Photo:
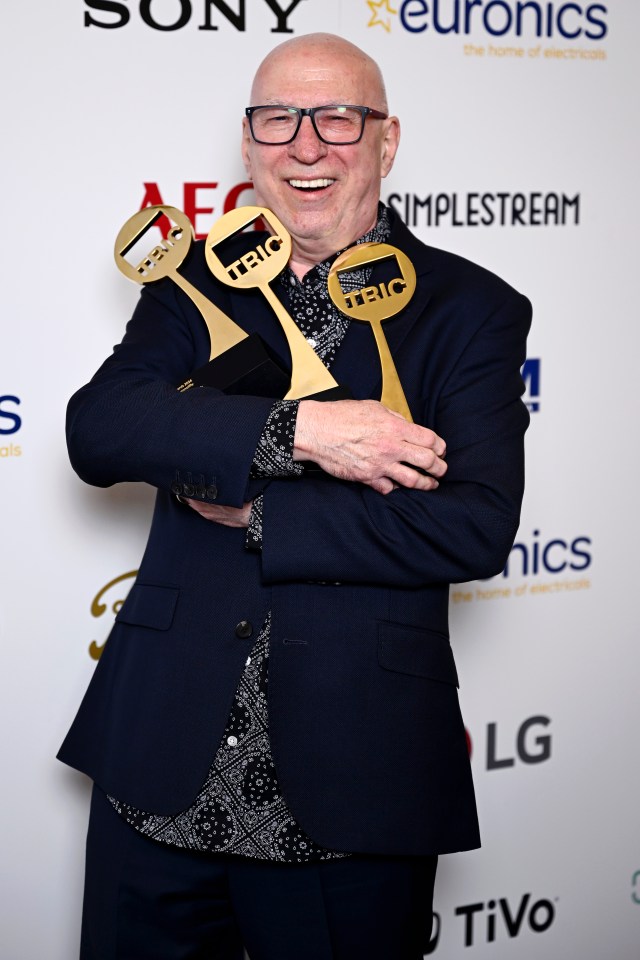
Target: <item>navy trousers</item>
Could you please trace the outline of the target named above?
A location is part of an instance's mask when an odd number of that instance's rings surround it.
[[[242,960],[244,948],[252,960],[422,960],[430,938],[433,894],[437,857],[402,857],[354,856],[339,860],[297,864],[279,864],[233,856],[199,853],[167,846],[139,834],[119,816],[101,791],[94,787],[89,825],[80,960]]]

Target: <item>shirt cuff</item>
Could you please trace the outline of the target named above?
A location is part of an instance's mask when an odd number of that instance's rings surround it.
[[[249,521],[245,542],[245,548],[252,550],[262,550],[262,534],[263,500],[263,494],[259,494],[253,501]]]
[[[303,464],[293,461],[294,440],[299,401],[295,400],[280,400],[273,403],[257,445],[250,474],[253,477],[281,477],[300,476],[304,471]]]

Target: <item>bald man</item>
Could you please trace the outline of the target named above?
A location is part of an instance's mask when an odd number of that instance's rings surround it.
[[[317,34],[288,40],[269,54],[258,69],[243,122],[242,156],[259,204],[273,210],[292,236],[291,262],[273,287],[320,358],[354,399],[320,403],[225,395],[212,388],[178,393],[174,387],[208,359],[208,334],[192,302],[168,281],[145,288],[121,345],[69,403],[68,438],[71,461],[82,479],[100,486],[137,479],[157,487],[157,503],[146,553],[60,756],[93,778],[81,960],[160,960],[240,957],[244,946],[253,960],[421,960],[429,941],[437,855],[478,846],[478,825],[448,629],[448,584],[494,575],[502,569],[517,529],[523,485],[523,437],[527,424],[520,374],[530,316],[529,302],[498,278],[463,259],[423,246],[379,200],[381,180],[390,172],[399,143],[399,120],[389,114],[381,71],[365,53],[339,37]],[[327,275],[337,252],[365,241],[390,243],[411,258],[417,272],[417,290],[408,307],[385,327],[414,423],[380,405],[380,360],[371,331],[339,314],[327,294]],[[208,272],[200,243],[183,270],[188,278],[248,332],[258,332],[287,366],[289,355],[277,320],[257,291],[229,293]],[[353,272],[354,290],[380,281],[379,267]],[[239,258],[256,243],[256,233],[236,236],[231,253]]]

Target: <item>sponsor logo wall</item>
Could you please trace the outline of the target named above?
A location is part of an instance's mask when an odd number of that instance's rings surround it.
[[[530,296],[535,319],[522,376],[532,421],[527,441],[527,488],[520,529],[504,571],[489,580],[452,586],[452,634],[484,842],[481,851],[441,858],[436,895],[437,922],[426,956],[537,960],[542,956],[636,960],[640,941],[640,845],[636,823],[640,776],[634,732],[640,661],[635,628],[638,572],[636,364],[639,335],[635,316],[638,140],[633,80],[640,11],[634,0],[613,3],[495,0],[79,0],[62,6],[36,0],[10,8],[8,48],[0,68],[7,91],[3,167],[7,224],[0,385],[0,484],[5,565],[0,580],[6,821],[1,952],[8,960],[67,960],[77,954],[88,783],[53,759],[140,564],[154,493],[131,483],[103,491],[87,487],[70,471],[64,447],[64,411],[68,396],[90,376],[121,336],[138,294],[112,263],[117,230],[136,210],[160,201],[185,210],[202,237],[220,215],[254,198],[238,155],[240,121],[255,66],[269,48],[293,35],[328,29],[354,40],[378,59],[386,76],[391,107],[402,118],[403,144],[381,195],[424,241],[478,261]]]
[[[22,426],[22,418],[18,412],[21,402],[21,398],[10,393],[0,397],[0,458],[17,457],[22,455],[21,445],[13,442]]]

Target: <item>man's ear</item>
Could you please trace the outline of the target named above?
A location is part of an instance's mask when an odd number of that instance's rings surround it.
[[[251,135],[247,116],[242,119],[242,129],[241,152],[243,162],[248,178],[252,180],[251,169],[251,160],[250,155]]]
[[[397,117],[393,116],[384,121],[384,132],[381,147],[381,176],[386,177],[392,168],[400,139],[400,124]]]

